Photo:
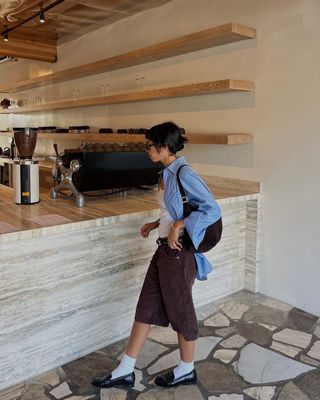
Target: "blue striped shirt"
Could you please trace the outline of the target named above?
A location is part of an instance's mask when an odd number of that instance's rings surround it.
[[[185,157],[179,157],[163,170],[164,192],[164,202],[167,209],[174,221],[185,219],[184,220],[185,227],[196,249],[203,239],[206,228],[211,224],[217,221],[221,216],[221,212],[220,207],[214,198],[210,190],[204,182],[194,170],[189,166],[184,167],[179,171],[179,176],[189,202],[199,208],[190,214],[187,218],[183,219],[183,208],[181,196],[176,176],[178,168],[186,163]],[[207,274],[213,269],[211,264],[203,254],[199,253],[195,253],[195,257],[197,265],[197,280],[207,280]]]

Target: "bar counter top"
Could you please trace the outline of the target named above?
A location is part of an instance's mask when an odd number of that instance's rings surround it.
[[[59,194],[58,200],[51,200],[49,190],[43,190],[40,194],[40,203],[31,205],[15,205],[13,198],[13,189],[0,185],[0,242],[37,237],[47,233],[55,233],[94,226],[98,226],[142,217],[158,217],[157,189],[148,191],[136,189],[128,190],[125,195],[117,193],[106,196],[85,196],[86,204],[84,208],[76,208],[73,198]],[[209,176],[202,177],[209,186],[220,205],[241,200],[249,200],[256,197],[260,190],[260,183],[251,181]]]

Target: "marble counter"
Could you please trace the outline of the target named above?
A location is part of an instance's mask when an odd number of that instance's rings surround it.
[[[0,389],[8,387],[77,358],[128,336],[134,315],[135,306],[149,261],[156,248],[156,231],[146,239],[139,238],[139,229],[145,223],[158,217],[158,209],[155,192],[129,191],[125,197],[115,194],[108,197],[89,198],[84,209],[75,208],[72,198],[61,197],[52,201],[47,193],[42,193],[40,204],[29,206],[14,205],[12,189],[0,187],[0,220],[3,232],[0,236],[0,307],[1,311],[0,328]],[[256,292],[259,267],[260,188],[259,183],[212,177],[204,177],[214,193],[222,209],[224,228],[222,240],[207,256],[214,266],[214,271],[206,282],[195,282],[194,297],[196,307],[245,288]]]
[[[13,189],[0,184],[0,222],[6,223],[0,229],[0,242],[23,238],[38,237],[43,234],[63,232],[67,230],[79,229],[96,226],[103,224],[114,223],[139,216],[158,216],[158,205],[156,191],[130,190],[123,194],[114,194],[110,196],[86,196],[86,206],[82,209],[75,207],[73,199],[60,195],[56,201],[50,198],[49,190],[41,192],[40,203],[30,206],[16,205],[13,200]],[[206,176],[203,177],[213,192],[220,205],[230,203],[255,199],[260,192],[260,183],[256,182],[226,178]],[[41,217],[52,215],[63,217],[60,223],[59,218],[45,221],[45,229],[41,221]],[[6,231],[7,224],[12,227]]]

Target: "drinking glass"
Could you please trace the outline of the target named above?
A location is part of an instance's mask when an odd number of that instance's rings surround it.
[[[53,96],[54,101],[58,101],[61,100],[61,96],[59,92],[55,92]]]
[[[80,90],[78,89],[73,89],[72,92],[72,99],[76,99],[80,98]]]
[[[135,80],[136,82],[136,89],[139,90],[140,90],[141,86],[141,79],[137,77]]]
[[[109,83],[105,83],[107,84],[103,84],[100,86],[98,91],[100,96],[105,97],[103,96],[108,96],[110,92],[110,87]]]

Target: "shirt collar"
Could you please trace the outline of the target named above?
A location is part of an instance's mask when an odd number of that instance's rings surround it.
[[[164,170],[168,170],[172,173],[176,175],[178,168],[182,165],[187,164],[184,156],[180,156],[165,168]]]

